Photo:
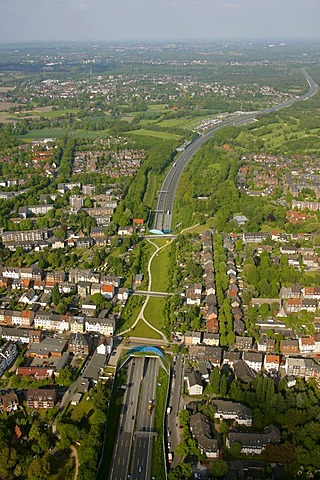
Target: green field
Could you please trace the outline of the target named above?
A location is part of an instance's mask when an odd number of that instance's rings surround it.
[[[152,105],[148,105],[148,110],[155,111],[159,112],[168,110],[168,109],[167,105],[161,104],[150,104]]]
[[[153,130],[139,129],[141,130],[133,130],[128,132],[124,132],[125,135],[132,135],[137,136],[135,135],[142,136],[149,136],[159,138],[165,140],[173,140],[175,141],[180,139],[181,137],[178,135],[172,133],[155,131]]]
[[[169,256],[170,250],[170,246],[159,251],[153,259],[151,266],[151,270],[152,282],[151,289],[154,291],[163,292],[167,292],[169,288],[168,272],[170,265],[170,260]]]
[[[26,134],[24,135],[20,135],[18,138],[21,140],[36,140],[48,138],[61,138],[65,136],[68,132],[68,129],[64,128],[57,128],[55,129],[31,130]]]
[[[163,314],[164,306],[165,308],[166,298],[150,297],[144,311],[144,315],[147,321],[160,331],[162,331],[165,321]]]
[[[168,238],[167,238],[160,236],[156,238],[152,238],[151,241],[159,247],[161,247],[169,243],[169,242]]]
[[[139,296],[130,296],[126,304],[126,305],[121,314],[120,319],[117,323],[117,327],[116,332],[117,334],[122,331],[130,328],[137,318],[142,306],[145,297]]]
[[[22,118],[28,116],[33,116],[49,118],[56,118],[70,114],[74,114],[79,110],[75,109],[65,109],[51,110],[48,108],[44,108],[42,109],[36,109],[24,112],[19,114],[18,112],[17,116],[18,118]]]
[[[142,320],[140,319],[137,324],[132,330],[130,333],[130,336],[135,337],[146,338],[161,339],[161,336],[158,334],[151,328]]]
[[[48,129],[34,130],[30,130],[27,134],[18,136],[19,139],[24,141],[33,140],[39,140],[47,138],[61,138],[70,133],[70,130],[63,128],[57,128],[55,129]],[[77,138],[91,138],[93,139],[103,137],[109,137],[108,130],[104,130],[92,132],[89,132],[81,130],[72,131],[72,137]]]

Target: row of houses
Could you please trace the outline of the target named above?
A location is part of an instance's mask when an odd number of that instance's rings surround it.
[[[66,332],[70,331],[73,333],[95,332],[107,336],[112,336],[115,330],[117,318],[115,314],[109,313],[105,310],[101,311],[98,317],[84,314],[75,316],[69,315],[62,315],[56,314],[51,311],[42,311],[34,312],[30,310],[15,311],[7,309],[0,309],[0,325],[27,328],[32,326],[35,329],[60,332]]]
[[[13,290],[20,290],[24,292],[18,302],[30,305],[37,303],[41,306],[45,307],[50,299],[46,294],[51,294],[54,285],[58,286],[60,293],[77,293],[79,297],[88,301],[88,297],[98,293],[108,300],[116,299],[123,303],[128,299],[129,291],[127,288],[120,287],[123,278],[113,275],[104,275],[88,270],[84,270],[70,269],[68,274],[62,271],[46,272],[36,267],[27,268],[9,267],[0,267],[0,287]]]
[[[87,209],[89,215],[90,213],[94,218],[97,226],[92,228],[92,233],[90,230],[90,235],[86,236],[82,234],[76,235],[71,230],[66,232],[67,236],[65,239],[54,236],[53,231],[49,229],[4,231],[0,234],[1,240],[5,247],[12,251],[16,251],[19,247],[25,250],[29,250],[41,251],[47,249],[64,249],[68,247],[74,247],[89,248],[95,245],[99,247],[110,246],[113,238],[104,234],[105,230],[111,220],[111,215],[106,215],[106,209],[98,208]],[[143,229],[143,219],[136,219],[141,221],[139,224],[119,227],[117,232],[118,236],[130,236],[138,229]],[[27,218],[35,210],[31,207],[21,207],[19,214],[21,218]],[[96,233],[95,229],[102,229],[103,235]],[[44,205],[43,208],[51,207]]]
[[[191,370],[186,376],[187,387],[189,395],[202,395],[206,382],[209,382],[213,367],[221,368],[226,365],[233,370],[235,377],[245,383],[250,384],[257,375],[264,372],[273,376],[277,375],[281,366],[283,366],[285,374],[289,377],[300,378],[307,380],[311,378],[318,380],[320,379],[320,367],[312,358],[292,357],[288,357],[281,361],[281,356],[274,354],[263,355],[250,352],[231,352],[225,351],[222,358],[221,352],[216,352],[215,356],[208,355],[203,357],[190,357],[198,361],[199,370]]]
[[[202,263],[204,271],[203,277],[205,285],[205,292],[204,307],[203,311],[206,322],[206,329],[209,334],[217,334],[219,330],[218,319],[217,301],[216,297],[214,265],[213,260],[213,251],[212,234],[210,231],[206,231],[202,236],[202,242],[203,246],[202,251]]]
[[[281,340],[279,346],[279,350],[282,355],[292,355],[310,353],[320,353],[320,333],[313,334],[315,335],[301,336],[294,338],[289,338]],[[236,352],[251,351],[255,353],[262,353],[275,354],[277,350],[277,347],[275,339],[264,336],[260,336],[256,344],[252,336],[242,336],[238,335],[235,339],[235,343],[230,347],[230,351]],[[194,331],[196,332],[187,331],[182,338],[186,346],[189,346],[189,353],[192,354],[193,350],[200,354],[200,350],[208,346],[215,347],[219,347],[219,334],[211,334],[204,332]]]

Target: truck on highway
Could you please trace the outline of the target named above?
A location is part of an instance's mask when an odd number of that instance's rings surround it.
[[[173,453],[172,452],[168,452],[168,461],[170,464],[173,460]]]
[[[152,413],[153,405],[153,400],[149,400],[148,407],[148,413],[150,414]]]

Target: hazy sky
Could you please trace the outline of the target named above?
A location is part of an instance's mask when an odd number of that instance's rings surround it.
[[[124,40],[222,39],[257,39],[320,38],[320,0],[0,0],[0,42],[38,41],[55,40],[111,41]]]

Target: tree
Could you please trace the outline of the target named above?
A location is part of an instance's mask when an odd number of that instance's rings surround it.
[[[223,396],[225,396],[227,393],[228,387],[227,378],[225,374],[222,374],[220,379],[219,390],[220,394]]]
[[[53,304],[56,306],[59,304],[61,296],[60,293],[59,288],[57,283],[55,283],[52,289],[51,295]]]
[[[233,442],[230,446],[229,451],[230,455],[235,459],[238,459],[240,456],[242,447],[241,443],[237,442]]]
[[[183,443],[178,444],[175,449],[175,454],[180,457],[182,461],[189,455],[189,447],[187,443],[185,442],[181,442]]]
[[[188,410],[181,410],[179,413],[179,420],[182,425],[188,425],[188,424],[191,414]]]
[[[32,460],[28,469],[28,477],[27,475],[28,480],[46,480],[50,475],[50,463],[46,455],[44,457],[40,458],[35,458]]]
[[[218,394],[220,389],[219,390],[220,380],[220,371],[218,367],[214,367],[212,371],[210,379],[210,383],[212,388],[213,393]]]
[[[222,460],[217,460],[212,464],[211,471],[211,472],[214,478],[221,478],[225,476],[227,474],[228,470],[228,466],[226,462]]]

